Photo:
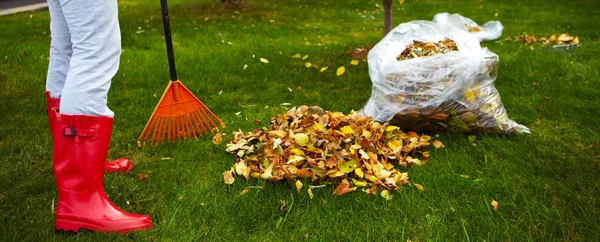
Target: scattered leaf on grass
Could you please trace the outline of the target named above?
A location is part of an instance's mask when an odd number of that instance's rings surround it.
[[[433,145],[436,149],[440,149],[445,148],[444,144],[440,141],[439,140],[434,140],[432,143]]]
[[[424,187],[422,185],[415,183],[414,186],[418,189],[422,191],[424,191]]]
[[[302,187],[303,187],[303,183],[299,180],[297,180],[295,184],[298,194],[300,195]]]
[[[212,139],[213,144],[216,144],[217,145],[221,143],[222,141],[222,135],[221,133],[217,133]]]
[[[465,174],[462,174],[459,176],[467,179],[468,179],[472,178],[470,176]]]
[[[328,66],[324,66],[326,67],[322,67],[320,70],[320,72],[323,72],[328,69]]]
[[[280,200],[280,205],[281,203],[280,210],[282,212],[286,212],[288,210],[286,202],[286,200]]]
[[[233,184],[234,182],[234,177],[232,175],[232,171],[225,171],[223,174],[224,183],[227,184]]]
[[[249,192],[249,190],[247,189],[245,189],[241,191],[239,195],[239,196],[243,196]]]
[[[298,53],[298,54],[293,55],[292,58],[300,59],[301,58],[301,54]]]
[[[310,56],[306,55],[302,57],[302,60],[305,60]]]
[[[310,199],[313,199],[314,196],[312,192],[312,188],[309,187],[309,189],[307,191],[309,195]]]
[[[350,188],[350,185],[346,183],[342,183],[334,190],[332,194],[335,195],[341,196],[346,193],[351,192],[357,189],[357,187],[354,187]]]
[[[304,64],[306,68],[308,68],[312,67],[312,64],[309,62],[305,62],[305,64]]]
[[[355,66],[359,64],[359,60],[353,60],[349,63],[352,65],[356,65]]]
[[[499,207],[498,208],[499,204],[499,203],[493,199],[492,198],[491,204],[494,210],[494,211],[498,211]]]
[[[399,0],[399,3],[402,5],[405,0]]]
[[[143,173],[139,173],[138,176],[138,180],[143,181],[147,179],[148,177],[148,175]]]
[[[474,135],[470,135],[469,134],[468,139],[470,143],[474,143],[475,142],[477,137]]]
[[[337,69],[336,74],[338,76],[340,76],[344,74],[345,72],[345,67],[343,66],[341,66]]]
[[[263,63],[269,63],[269,60],[268,60],[264,58],[260,58],[260,61]]]
[[[169,157],[162,157],[161,160],[170,160],[173,158]]]
[[[390,199],[391,201],[393,196],[389,193],[389,191],[387,190],[383,190],[380,195],[382,196],[380,197],[382,197],[389,201]]]

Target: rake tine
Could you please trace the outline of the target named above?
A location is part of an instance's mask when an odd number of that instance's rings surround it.
[[[168,141],[172,141],[173,140],[174,142],[175,136],[174,138],[175,132],[174,134],[175,130],[174,132],[175,127],[174,122],[174,118],[170,118],[169,127],[168,125],[169,131],[167,134],[168,136]]]
[[[219,129],[215,123],[216,122],[213,122],[209,115],[206,113],[204,109],[199,109],[198,111],[204,115],[206,121],[204,122],[207,122],[206,125],[212,127],[210,130],[212,133],[215,128],[219,133]],[[208,123],[209,121],[210,123],[210,124]],[[209,125],[212,124],[212,126]]]
[[[207,107],[202,103],[199,104],[204,108],[201,110],[206,111],[211,115],[209,116],[211,116],[218,122],[220,123],[222,128],[226,128],[226,127],[222,121],[213,113],[207,108],[209,107]],[[214,126],[214,123],[213,124]],[[216,125],[215,126],[216,128]]]
[[[171,118],[168,118],[167,121],[165,128],[165,140],[163,141],[169,142],[171,140],[170,137]]]
[[[148,139],[152,130],[152,128],[154,125],[156,121],[157,120],[153,118],[153,120],[152,118],[148,124],[149,130],[147,127],[144,131],[140,137],[140,138],[138,141],[138,146],[142,145],[141,144],[140,140],[143,140],[144,142],[143,146],[144,145],[145,146]]]
[[[169,121],[168,118],[165,118],[163,123],[159,131],[160,133],[159,143],[160,142],[164,142],[165,140],[165,136],[167,132],[168,124]]]
[[[200,128],[197,124],[194,115],[191,113],[187,115],[189,115],[190,123],[191,126],[193,131],[194,131],[194,135],[202,136],[202,132]]]
[[[202,121],[198,115],[198,113],[194,112],[192,112],[193,117],[196,119],[194,123],[197,125],[201,125],[199,126],[203,128],[201,129],[204,130],[204,133],[208,133],[208,131],[207,131],[205,126],[204,128],[204,123],[202,123]]]
[[[196,112],[198,116],[202,119],[201,123],[205,124],[208,128],[209,131],[212,132],[212,127],[211,129],[210,123],[207,122],[205,117],[203,115],[201,111],[200,113],[200,109],[198,109],[194,112]]]
[[[185,124],[185,115],[181,115],[183,116],[179,116],[180,128],[180,132],[183,139],[188,139],[187,132]]]
[[[180,127],[179,126],[179,116],[178,116],[176,117],[175,118],[175,133],[177,133],[177,139],[180,140],[181,138],[181,133],[179,128],[182,128]]]
[[[155,143],[159,142],[157,141],[159,137],[159,128],[163,120],[162,118],[158,118],[158,117],[154,119],[156,119],[155,126],[151,128],[153,128],[153,134],[152,134],[150,142],[151,144],[157,142]]]
[[[186,136],[185,129],[183,124],[183,120],[182,117],[184,116],[179,116],[177,117],[178,123],[178,139],[181,139],[182,135],[184,140],[185,138],[186,140]]]
[[[194,122],[192,118],[192,115],[188,114],[187,116],[186,114],[186,119],[188,120],[188,124],[189,128],[192,132],[192,133],[194,136],[194,138],[198,139],[198,136],[195,134],[197,133],[195,128],[194,127]]]
[[[196,138],[197,138],[194,130],[191,130],[189,115],[189,114],[182,117],[184,118],[187,129],[189,139],[193,138],[192,137],[192,133],[195,139]]]

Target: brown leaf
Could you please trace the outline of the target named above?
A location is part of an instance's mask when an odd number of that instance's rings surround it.
[[[148,177],[148,175],[143,173],[139,173],[138,176],[138,180],[143,181],[147,179]]]

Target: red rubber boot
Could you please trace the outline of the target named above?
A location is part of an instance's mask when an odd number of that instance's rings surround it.
[[[122,173],[127,173],[131,171],[133,167],[129,159],[125,158],[120,158],[113,161],[106,162],[104,165],[104,171],[107,173],[119,172]],[[54,123],[55,118],[52,114],[53,111],[59,113],[60,102],[60,98],[51,98],[49,91],[46,91],[47,109],[49,121],[50,131],[52,135],[54,130],[52,130]]]
[[[138,215],[125,212],[114,205],[107,197],[103,189],[104,167],[112,129],[113,117],[99,117],[80,115],[66,115],[53,112],[54,116],[53,137],[53,168],[58,194],[58,202],[56,212],[55,229],[78,232],[82,228],[97,231],[126,233],[135,230],[145,230],[152,226],[150,217],[143,215]]]

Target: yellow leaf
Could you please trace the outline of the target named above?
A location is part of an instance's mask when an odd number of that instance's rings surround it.
[[[314,196],[312,192],[312,188],[309,188],[307,191],[309,195],[310,199],[313,199]]]
[[[322,67],[320,70],[320,72],[323,72],[328,69],[328,66],[324,66],[326,67]]]
[[[402,5],[404,1],[405,0],[399,0],[399,3]]]
[[[353,132],[353,130],[351,126],[345,126],[341,128],[340,129],[341,133],[345,135],[348,134],[352,134]]]
[[[341,66],[337,69],[336,74],[338,76],[340,76],[344,74],[345,72],[345,67],[343,66]]]
[[[388,190],[383,190],[380,195],[387,200],[388,200],[388,201],[392,199],[392,195],[390,195]]]
[[[386,127],[386,132],[389,132],[399,129],[399,127],[391,125],[390,125]]]
[[[352,179],[354,184],[358,187],[363,187],[367,186],[367,183],[365,182],[353,179]]]
[[[225,171],[223,174],[224,183],[229,185],[234,183],[234,179],[232,175],[232,171]]]
[[[397,149],[398,147],[402,147],[402,142],[401,144],[399,140],[392,140],[394,141],[389,141],[388,143],[388,147],[393,151]]]
[[[241,191],[239,195],[240,196],[242,196],[248,193],[250,191],[247,189],[245,189]]]
[[[358,177],[363,178],[364,176],[364,174],[361,168],[356,168],[354,171]]]
[[[418,184],[415,183],[414,186],[418,189],[422,191],[424,191],[424,187],[422,185]]]
[[[305,65],[305,67],[309,68],[313,66],[312,65],[310,62],[306,62]]]
[[[303,183],[299,180],[297,180],[296,183],[295,183],[298,194],[302,193],[301,192],[302,186],[303,188]]]
[[[301,58],[301,54],[298,53],[298,54],[293,55],[292,58],[297,58],[297,59]]]
[[[309,140],[308,136],[306,134],[302,133],[298,133],[293,136],[296,143],[297,144],[301,146],[306,146],[308,144]]]
[[[468,89],[464,92],[464,96],[468,102],[469,101],[472,105],[475,101],[475,96],[474,92],[470,89]]]
[[[216,133],[212,140],[213,143],[217,145],[221,143],[222,141],[222,135],[221,133],[217,133],[217,135]]]
[[[493,199],[492,198],[491,204],[494,210],[494,211],[498,211],[499,207],[498,208],[499,204],[499,203]]]
[[[353,60],[349,63],[352,65],[356,65],[355,66],[359,64],[359,60]]]
[[[269,60],[268,60],[264,58],[260,58],[260,61],[263,63],[269,63]]]
[[[300,149],[293,148],[295,149],[290,149],[290,152],[298,156],[302,156],[306,154]]]
[[[319,130],[326,133],[327,131],[327,129],[320,123],[315,121],[313,127],[314,128],[317,130]]]
[[[306,55],[302,57],[302,60],[304,60],[308,58],[310,56]]]

